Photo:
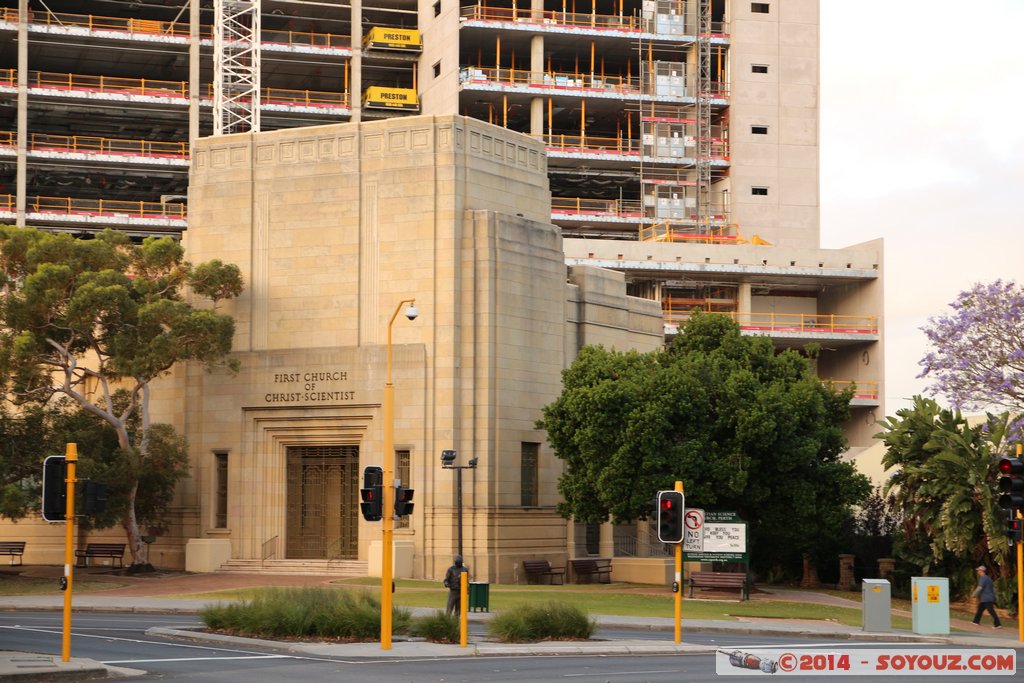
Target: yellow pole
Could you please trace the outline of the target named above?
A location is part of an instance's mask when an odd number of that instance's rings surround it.
[[[682,580],[682,566],[683,544],[678,542],[675,547],[675,565],[674,578],[677,589],[674,598],[674,642],[677,644],[681,643],[682,593],[683,589]],[[683,482],[676,480],[674,490],[683,493],[684,491]],[[685,503],[683,509],[680,513],[685,515]]]
[[[392,646],[392,600],[393,568],[392,564],[393,548],[394,477],[394,388],[391,380],[392,354],[392,326],[403,305],[414,303],[414,298],[400,301],[388,323],[387,345],[386,381],[383,400],[384,441],[383,446],[382,546],[381,613],[381,649],[390,650]]]
[[[66,500],[65,525],[66,529],[65,542],[65,559],[64,574],[66,581],[64,596],[62,650],[62,660],[66,662],[70,661],[71,649],[72,590],[73,586],[73,555],[75,508],[74,496],[76,480],[77,448],[77,443],[67,443],[66,448],[65,460],[66,464]]]
[[[460,625],[460,647],[467,648],[468,640],[468,571],[463,570],[460,574],[460,607],[459,611]]]

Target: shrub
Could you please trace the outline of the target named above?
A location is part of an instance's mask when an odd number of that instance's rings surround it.
[[[410,629],[411,633],[432,642],[442,642],[455,643],[460,641],[459,619],[454,615],[447,615],[441,611],[437,611],[433,614],[419,617],[413,620]]]
[[[559,602],[551,602],[539,605],[525,604],[519,605],[498,615],[488,624],[490,635],[504,642],[533,642],[541,640],[582,640],[589,639],[596,628],[596,622],[576,606]]]
[[[270,588],[258,592],[253,599],[236,604],[207,606],[200,614],[200,618],[209,629],[226,630],[242,635],[295,638],[311,637],[368,640],[377,638],[380,633],[380,604],[378,598],[370,593],[318,588]],[[411,617],[409,610],[397,609],[393,611],[393,632],[404,632],[408,630]]]

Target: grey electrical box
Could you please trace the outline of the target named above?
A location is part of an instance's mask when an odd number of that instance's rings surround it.
[[[891,622],[891,587],[889,581],[882,579],[864,579],[862,583],[862,625],[864,631],[875,632],[888,632],[892,631]]]

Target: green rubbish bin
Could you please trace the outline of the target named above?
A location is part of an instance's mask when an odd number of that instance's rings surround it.
[[[472,612],[476,611],[489,612],[489,584],[484,582],[470,582],[468,585],[468,593],[469,611]]]

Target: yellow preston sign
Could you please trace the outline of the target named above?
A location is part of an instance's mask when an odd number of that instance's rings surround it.
[[[394,88],[387,88],[376,86],[371,86],[365,91],[364,104],[369,109],[395,109],[418,110],[419,106],[417,93],[414,89]]]
[[[370,48],[419,51],[423,48],[419,31],[415,29],[404,29],[381,27],[374,27],[369,30],[364,39],[364,47]]]

